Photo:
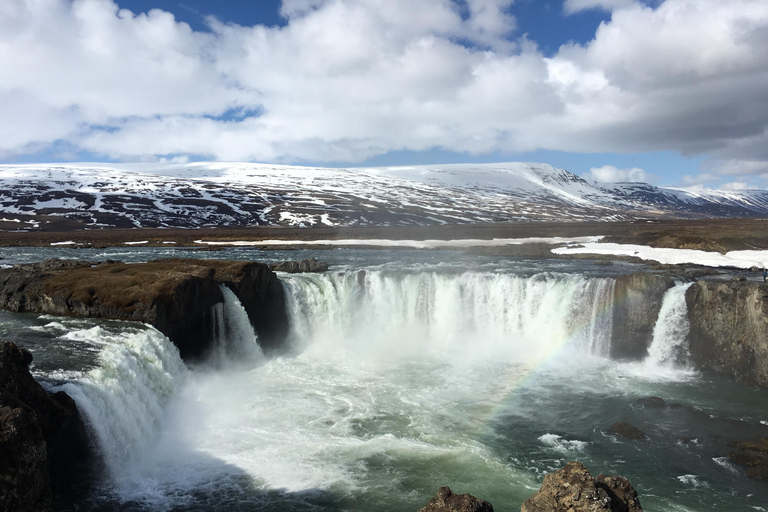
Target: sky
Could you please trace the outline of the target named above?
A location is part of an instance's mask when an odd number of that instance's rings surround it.
[[[768,2],[762,0],[16,0],[0,0],[0,164],[78,161],[128,162],[245,161],[338,167],[517,161],[545,162],[597,181],[643,181],[663,186],[729,188],[768,187]]]

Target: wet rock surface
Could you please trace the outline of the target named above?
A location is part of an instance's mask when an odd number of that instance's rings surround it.
[[[690,359],[696,369],[722,375],[764,388],[768,388],[768,285],[759,282],[737,281],[698,281],[686,291],[686,300],[690,325],[689,342]]]
[[[223,301],[220,285],[224,284],[236,294],[246,311],[259,337],[259,342],[266,351],[281,349],[288,329],[288,323],[283,288],[275,274],[264,264],[253,262],[183,259],[162,259],[130,265],[119,262],[93,262],[52,260],[0,270],[0,307],[11,311],[138,321],[151,324],[168,337],[179,349],[182,359],[194,359],[205,354],[212,340],[213,325],[212,306]]]
[[[728,458],[737,464],[747,467],[747,477],[757,480],[768,481],[768,438],[762,438],[756,441],[736,441],[731,444],[735,451],[728,453]]]
[[[611,434],[619,435],[625,437],[629,439],[638,440],[644,439],[647,437],[646,434],[636,427],[629,423],[620,421],[612,424],[609,428],[607,432]]]
[[[546,475],[540,490],[523,503],[520,512],[599,512],[603,511],[618,512],[642,512],[638,495],[629,481],[621,476],[608,476],[601,474],[595,479],[582,463],[574,461],[557,471]]]
[[[278,271],[290,273],[310,273],[323,272],[328,270],[328,264],[313,258],[296,261],[290,261],[274,263],[269,265],[270,269],[274,271]]]
[[[32,360],[31,354],[10,342],[0,340],[0,455],[0,510],[27,511],[51,510],[54,493],[71,495],[85,488],[92,478],[94,469],[94,458],[89,443],[85,427],[73,400],[63,392],[49,394],[30,374],[28,367]]]
[[[441,487],[436,494],[425,507],[421,508],[418,512],[493,512],[493,507],[489,502],[475,497],[469,494],[454,494],[449,487]]]
[[[614,290],[613,327],[610,354],[611,358],[624,359],[644,359],[648,354],[648,350],[653,338],[653,329],[657,319],[665,292],[675,284],[671,278],[645,273],[635,273],[617,277]]]

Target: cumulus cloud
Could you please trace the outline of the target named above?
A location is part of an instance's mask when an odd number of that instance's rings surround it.
[[[0,157],[31,153],[63,141],[75,148],[119,159],[171,158],[188,155],[221,160],[302,161],[357,161],[390,151],[440,149],[477,154],[498,151],[510,153],[542,149],[585,152],[632,152],[666,150],[712,156],[726,173],[740,162],[751,162],[745,172],[760,172],[768,162],[768,6],[764,0],[667,0],[656,7],[617,0],[569,0],[565,7],[575,10],[598,7],[612,10],[611,21],[602,24],[589,44],[563,46],[554,56],[544,57],[516,24],[512,0],[284,0],[280,11],[288,23],[282,27],[240,26],[209,19],[211,31],[198,33],[160,9],[136,16],[111,0],[2,0],[0,10]]]
[[[651,183],[655,181],[656,177],[640,168],[635,167],[626,169],[620,169],[611,165],[607,165],[600,167],[594,167],[582,175],[583,178],[599,182],[611,183],[622,182],[636,182]]]

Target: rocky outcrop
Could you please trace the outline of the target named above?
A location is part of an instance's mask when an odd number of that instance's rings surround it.
[[[595,479],[580,462],[573,461],[558,471],[546,475],[540,490],[523,503],[520,512],[642,512],[638,496],[631,484],[627,479],[617,476],[608,476],[601,474]]]
[[[698,281],[686,291],[686,300],[690,325],[689,340],[690,361],[695,368],[731,377],[751,385],[768,388],[768,284],[744,281]]]
[[[647,350],[652,340],[653,334],[653,329],[657,319],[665,292],[675,284],[671,278],[645,273],[635,273],[617,277],[614,290],[613,326],[610,356],[617,359],[644,359],[648,354]]]
[[[489,502],[475,497],[469,494],[454,494],[449,487],[441,487],[436,494],[425,507],[421,508],[418,512],[493,512],[493,507]]]
[[[731,444],[735,451],[728,453],[728,458],[738,464],[748,467],[747,476],[752,479],[768,481],[768,438],[763,438],[756,441],[737,441]]]
[[[641,440],[647,438],[644,432],[629,423],[620,421],[612,424],[607,433],[619,435],[633,440]]]
[[[290,261],[274,263],[269,265],[270,269],[274,271],[278,271],[290,273],[314,273],[327,271],[329,267],[327,263],[318,260],[314,258],[309,258],[304,260],[294,261]]]
[[[33,359],[30,353],[9,342],[1,341],[0,346],[0,455],[0,510],[29,511],[43,511],[51,509],[53,496],[52,487],[59,492],[72,494],[74,488],[82,488],[83,483],[90,480],[94,460],[89,445],[85,428],[74,401],[62,391],[50,396],[34,379],[27,368]]]
[[[258,335],[261,346],[267,351],[280,349],[287,335],[288,323],[283,288],[276,276],[266,265],[253,262],[184,259],[162,259],[145,263],[131,264],[116,262],[65,262],[54,260],[0,270],[0,307],[11,311],[138,321],[151,324],[168,337],[179,349],[182,359],[192,359],[205,355],[211,342],[214,322],[212,306],[223,301],[220,285],[224,284],[236,294],[244,307]]]

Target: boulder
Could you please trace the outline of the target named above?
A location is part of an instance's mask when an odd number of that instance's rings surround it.
[[[314,273],[327,271],[329,267],[327,263],[319,261],[315,258],[303,259],[305,260],[295,261],[278,262],[269,265],[271,270],[289,273]]]
[[[287,335],[288,324],[283,287],[275,275],[266,265],[252,262],[184,259],[161,259],[145,263],[131,264],[116,262],[95,263],[91,262],[54,260],[0,270],[0,307],[11,311],[138,321],[151,324],[168,337],[179,349],[181,356],[187,361],[207,354],[212,339],[213,321],[212,306],[223,301],[220,284],[228,286],[241,301],[258,335],[260,345],[265,351],[281,349]]]
[[[448,486],[440,488],[436,494],[425,507],[421,508],[418,512],[493,512],[493,507],[489,502],[475,497],[469,494],[454,494]]]
[[[94,462],[85,427],[74,402],[66,393],[60,392],[51,395],[31,376],[28,367],[32,360],[31,353],[3,340],[0,344],[0,451],[3,455],[0,459],[0,504],[0,510],[50,510],[52,493],[51,486],[58,492],[70,494],[75,493],[91,480]]]
[[[647,350],[653,338],[653,331],[661,306],[665,292],[674,285],[674,279],[646,273],[635,273],[617,277],[614,290],[613,325],[610,357],[617,359],[644,359],[648,354]]]
[[[609,428],[607,432],[613,434],[617,434],[630,439],[636,440],[645,439],[646,437],[645,433],[639,429],[632,425],[626,422],[615,422]]]
[[[523,503],[520,512],[642,512],[638,496],[631,484],[627,479],[617,476],[608,476],[601,474],[595,479],[581,462],[573,461],[558,471],[546,475],[540,490]]]
[[[757,480],[763,480],[768,481],[768,438],[763,438],[756,441],[736,441],[730,445],[735,449],[727,455],[729,459],[737,464],[748,467],[747,477]]]
[[[768,390],[768,284],[744,281],[698,281],[685,291],[690,326],[689,337],[690,362],[695,369],[723,375]]]

